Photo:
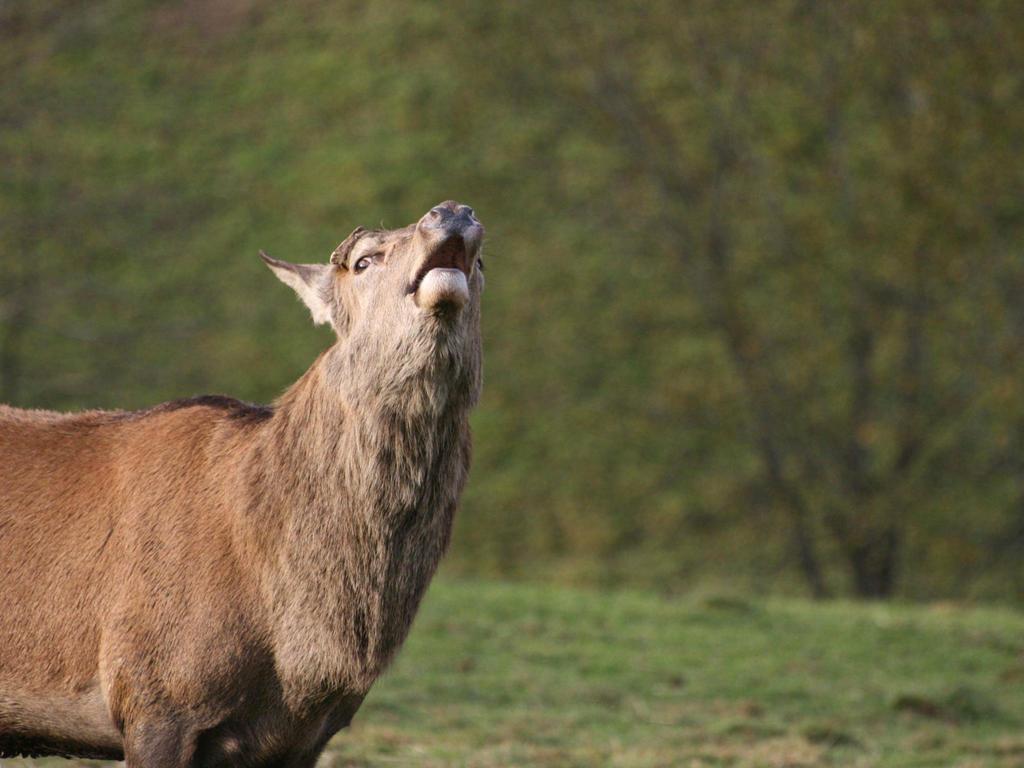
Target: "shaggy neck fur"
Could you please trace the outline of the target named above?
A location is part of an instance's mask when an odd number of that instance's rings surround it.
[[[354,338],[335,344],[281,399],[251,462],[251,473],[275,473],[253,487],[275,490],[265,499],[254,499],[266,520],[264,552],[269,556],[269,577],[264,581],[270,603],[272,640],[287,699],[299,707],[338,692],[363,694],[388,663],[407,634],[423,594],[449,542],[454,511],[468,472],[470,448],[468,413],[480,390],[479,338],[434,325],[433,318],[410,339]]]

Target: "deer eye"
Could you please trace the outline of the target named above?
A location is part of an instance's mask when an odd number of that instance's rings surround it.
[[[353,270],[356,274],[362,273],[364,271],[373,263],[380,263],[384,258],[384,251],[378,251],[366,255],[358,259],[355,263]]]
[[[484,271],[484,263],[482,258],[478,258],[477,263],[478,268],[482,271]]]

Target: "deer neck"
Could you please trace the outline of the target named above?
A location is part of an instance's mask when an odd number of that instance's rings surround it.
[[[424,592],[448,544],[455,508],[468,472],[470,443],[467,416],[472,397],[453,396],[451,371],[426,369],[396,381],[385,376],[386,365],[376,367],[336,344],[280,400],[268,434],[266,472],[276,472],[274,497],[280,522],[271,590],[279,663],[294,675],[292,695],[301,698],[311,690],[365,691],[390,660],[407,633]]]

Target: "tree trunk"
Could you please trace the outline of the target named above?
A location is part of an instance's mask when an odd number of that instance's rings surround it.
[[[855,594],[863,599],[887,599],[894,594],[897,581],[898,561],[902,543],[900,534],[895,527],[889,527],[879,535],[847,547],[847,557],[852,575]]]
[[[22,365],[22,338],[27,327],[28,317],[24,296],[18,296],[13,310],[4,325],[3,333],[0,337],[0,403],[16,404],[20,393]]]

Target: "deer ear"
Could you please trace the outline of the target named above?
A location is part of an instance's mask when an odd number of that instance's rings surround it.
[[[331,265],[311,264],[296,264],[273,258],[260,250],[261,258],[279,279],[294,290],[310,310],[315,324],[327,323],[333,325],[332,314],[333,294],[331,277],[335,268]]]

